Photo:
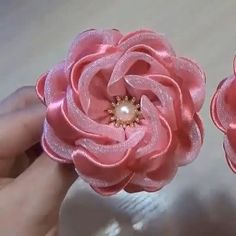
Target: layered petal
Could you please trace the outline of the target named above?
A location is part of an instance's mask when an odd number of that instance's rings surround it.
[[[226,159],[228,163],[229,166],[234,173],[236,173],[236,152],[235,141],[236,133],[235,124],[230,127],[228,132],[224,139],[224,144],[223,144],[225,152]]]
[[[161,57],[167,57],[171,55],[175,56],[175,53],[173,49],[167,39],[161,34],[159,34],[150,30],[139,30],[141,31],[132,32],[128,34],[121,39],[119,43],[119,47],[123,50],[127,50],[132,47],[136,45],[143,44],[151,47],[152,48],[156,50]]]
[[[78,148],[73,154],[73,159],[75,166],[76,170],[80,176],[82,178],[91,185],[95,188],[105,188],[109,187],[114,186],[124,181],[128,176],[133,175],[131,171],[127,169],[127,163],[131,153],[129,150],[118,162],[109,164],[103,164],[98,161],[94,155],[82,148]]]
[[[93,110],[100,102],[101,108],[103,111],[108,108],[109,101],[107,98],[101,97],[95,97],[95,95],[93,91],[94,96],[91,96],[91,91],[92,91],[100,88],[97,88],[97,84],[96,82],[92,88],[90,88],[90,87],[92,80],[104,80],[97,83],[99,83],[100,84],[104,91],[105,91],[106,85],[108,81],[108,78],[101,77],[101,74],[99,77],[98,73],[102,70],[112,71],[115,64],[118,60],[120,56],[120,53],[116,53],[108,56],[103,57],[89,64],[83,71],[79,78],[78,85],[79,96],[82,108],[86,114],[90,113],[91,106]]]
[[[45,79],[44,86],[44,96],[46,104],[48,105],[53,102],[55,102],[64,98],[65,96],[68,84],[68,81],[65,74],[64,69],[64,62],[60,62],[62,63],[58,64],[51,69],[47,75]],[[41,86],[40,83],[39,83],[40,87]]]
[[[38,80],[36,86],[36,92],[38,96],[42,103],[45,103],[45,98],[44,94],[45,86],[45,81],[48,73],[45,73],[41,75]]]
[[[119,162],[125,154],[126,153],[136,147],[140,141],[141,141],[145,134],[145,129],[141,129],[131,135],[128,139],[122,142],[113,144],[106,145],[102,144],[99,144],[90,139],[79,139],[76,143],[77,146],[81,146],[86,150],[89,152],[94,154],[97,158],[100,163],[108,164],[115,163]]]
[[[122,35],[118,30],[95,30],[91,29],[93,30],[88,30],[81,33],[76,37],[72,43],[67,56],[66,65],[66,73],[69,73],[69,70],[74,63],[85,57],[89,55],[93,55],[103,51],[108,47],[112,47],[116,46]]]
[[[76,148],[72,145],[70,145],[64,142],[59,138],[55,134],[53,130],[50,126],[46,120],[44,123],[44,131],[42,139],[42,144],[43,148],[48,155],[53,159],[59,161],[59,162],[72,163],[72,155]]]
[[[159,190],[165,186],[167,184],[173,179],[177,171],[177,167],[174,162],[170,159],[168,161],[168,159],[164,162],[154,171],[144,174],[137,174],[132,178],[130,182],[124,189],[128,192],[137,192],[141,191],[154,192]]]
[[[149,126],[146,134],[147,138],[144,142],[144,146],[137,148],[136,158],[142,158],[148,155],[150,156],[152,154],[156,158],[166,153],[171,143],[172,137],[171,131],[169,126],[168,124],[163,117],[161,117],[160,113],[159,115],[157,110],[151,102],[147,97],[143,96],[141,100],[141,108],[142,114],[147,121]]]
[[[198,65],[194,62],[186,58],[180,57],[172,57],[170,61],[172,61],[169,63],[165,65],[169,67],[169,69],[173,74],[174,75],[181,86],[187,87],[190,92],[192,99],[194,103],[195,109],[198,112],[201,108],[203,104],[205,97],[205,75],[204,73]]]
[[[48,123],[52,129],[53,129],[55,134],[62,140],[68,143],[73,145],[75,144],[75,140],[77,140],[80,138],[90,138],[98,141],[102,141],[104,142],[109,140],[108,138],[104,138],[98,135],[90,133],[88,133],[80,129],[73,124],[69,119],[67,115],[67,112],[66,103],[64,99],[59,101],[51,103],[48,107],[47,110],[47,114],[46,118]]]
[[[235,120],[236,116],[236,97],[235,93],[236,85],[236,80],[234,76],[231,76],[223,81],[218,87],[218,88],[212,100],[211,105],[211,115],[214,122],[218,128],[224,132],[226,132],[230,124],[231,123]]]
[[[141,71],[141,75],[152,74],[159,74],[168,75],[168,73],[161,63],[160,63],[155,59],[149,55],[145,53],[141,52],[128,52],[122,56],[116,64],[115,66],[108,84],[107,91],[110,96],[123,95],[127,94],[126,93],[126,88],[124,78],[125,75],[129,74],[133,74],[140,75]],[[137,65],[134,64],[138,62],[139,64]],[[141,66],[143,69],[139,70]]]
[[[173,100],[174,97],[170,90],[166,87],[159,83],[158,78],[162,78],[165,76],[160,75],[150,76],[146,77],[133,75],[127,75],[129,76],[125,76],[125,80],[130,87],[132,87],[133,91],[137,94],[138,92],[141,96],[141,94],[145,94],[145,90],[149,92],[149,94],[146,92],[147,96],[150,100],[151,99],[150,94],[149,96],[150,93],[155,95],[157,97],[152,100],[157,100],[158,102],[157,106],[162,115],[167,119],[174,129],[175,127],[176,129],[177,123],[175,113],[174,101]]]
[[[108,138],[112,140],[119,141],[123,141],[125,138],[125,133],[123,129],[114,127],[114,125],[110,125],[102,124],[98,123],[91,119],[82,112],[77,105],[73,97],[72,90],[68,89],[66,100],[67,99],[68,116],[71,122],[77,127],[86,132],[101,136],[102,137]]]
[[[91,186],[94,190],[96,192],[99,194],[103,195],[104,196],[110,196],[115,194],[122,190],[128,185],[134,174],[132,172],[131,174],[127,176],[127,177],[117,184],[112,186],[106,187],[96,187],[92,185]]]
[[[195,114],[194,120],[191,126],[179,131],[176,135],[176,140],[178,144],[177,148],[173,154],[175,157],[176,161],[179,166],[185,165],[190,163],[196,158],[200,151],[201,145],[202,147],[203,137],[203,126],[201,121],[197,114],[196,116]]]

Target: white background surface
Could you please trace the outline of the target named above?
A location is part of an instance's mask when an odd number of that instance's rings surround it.
[[[63,58],[73,37],[79,32],[88,28],[117,28],[124,32],[146,27],[166,34],[179,55],[192,58],[199,62],[206,71],[207,79],[207,97],[205,105],[201,113],[205,124],[206,132],[205,143],[198,159],[190,165],[180,169],[174,181],[158,193],[152,194],[145,193],[130,195],[121,193],[111,198],[102,198],[93,193],[82,184],[76,183],[70,191],[63,207],[61,225],[61,235],[71,236],[114,235],[142,235],[149,236],[156,235],[167,236],[236,235],[236,176],[229,169],[224,158],[222,146],[222,135],[213,125],[209,116],[209,104],[210,98],[218,83],[222,78],[232,73],[232,63],[233,57],[236,52],[236,1],[232,0],[190,0],[121,0],[117,1],[105,0],[20,0],[0,0],[0,99],[20,86],[28,84],[34,84],[38,76]]]

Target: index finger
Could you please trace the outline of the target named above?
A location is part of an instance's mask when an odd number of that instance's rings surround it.
[[[21,154],[29,148],[34,144],[40,140],[41,132],[42,134],[43,123],[45,115],[45,107],[40,104],[28,108],[14,112],[0,117],[0,158],[5,158],[15,156]]]

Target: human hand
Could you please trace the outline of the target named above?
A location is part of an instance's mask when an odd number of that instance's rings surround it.
[[[44,116],[45,118],[45,109],[38,99],[36,95],[33,87],[25,87],[18,90],[0,103],[0,229],[1,235],[8,236],[55,236],[57,231],[58,217],[60,206],[69,188],[76,178],[75,172],[70,169],[70,166],[62,166],[48,158],[45,153],[40,153],[40,147],[39,143],[42,131]]]

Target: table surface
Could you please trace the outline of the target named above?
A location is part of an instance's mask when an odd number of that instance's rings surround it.
[[[232,73],[232,62],[236,49],[236,32],[235,28],[236,16],[236,0],[230,0],[225,1],[219,0],[144,0],[121,0],[117,1],[103,0],[65,0],[0,0],[0,99],[19,87],[28,84],[34,84],[39,75],[63,58],[72,39],[77,33],[88,28],[118,28],[124,32],[147,27],[166,34],[176,50],[180,54],[194,59],[202,65],[207,74],[207,98],[201,114],[203,118],[206,130],[205,143],[197,160],[187,167],[180,168],[174,180],[160,192],[153,194],[144,193],[129,195],[123,192],[111,198],[103,198],[98,196],[79,181],[75,183],[69,192],[62,208],[60,231],[62,235],[71,236],[110,235],[162,235],[174,236],[197,235],[236,235],[236,175],[230,171],[225,161],[222,146],[222,135],[213,125],[209,116],[209,107],[210,99],[217,85],[222,78]]]

